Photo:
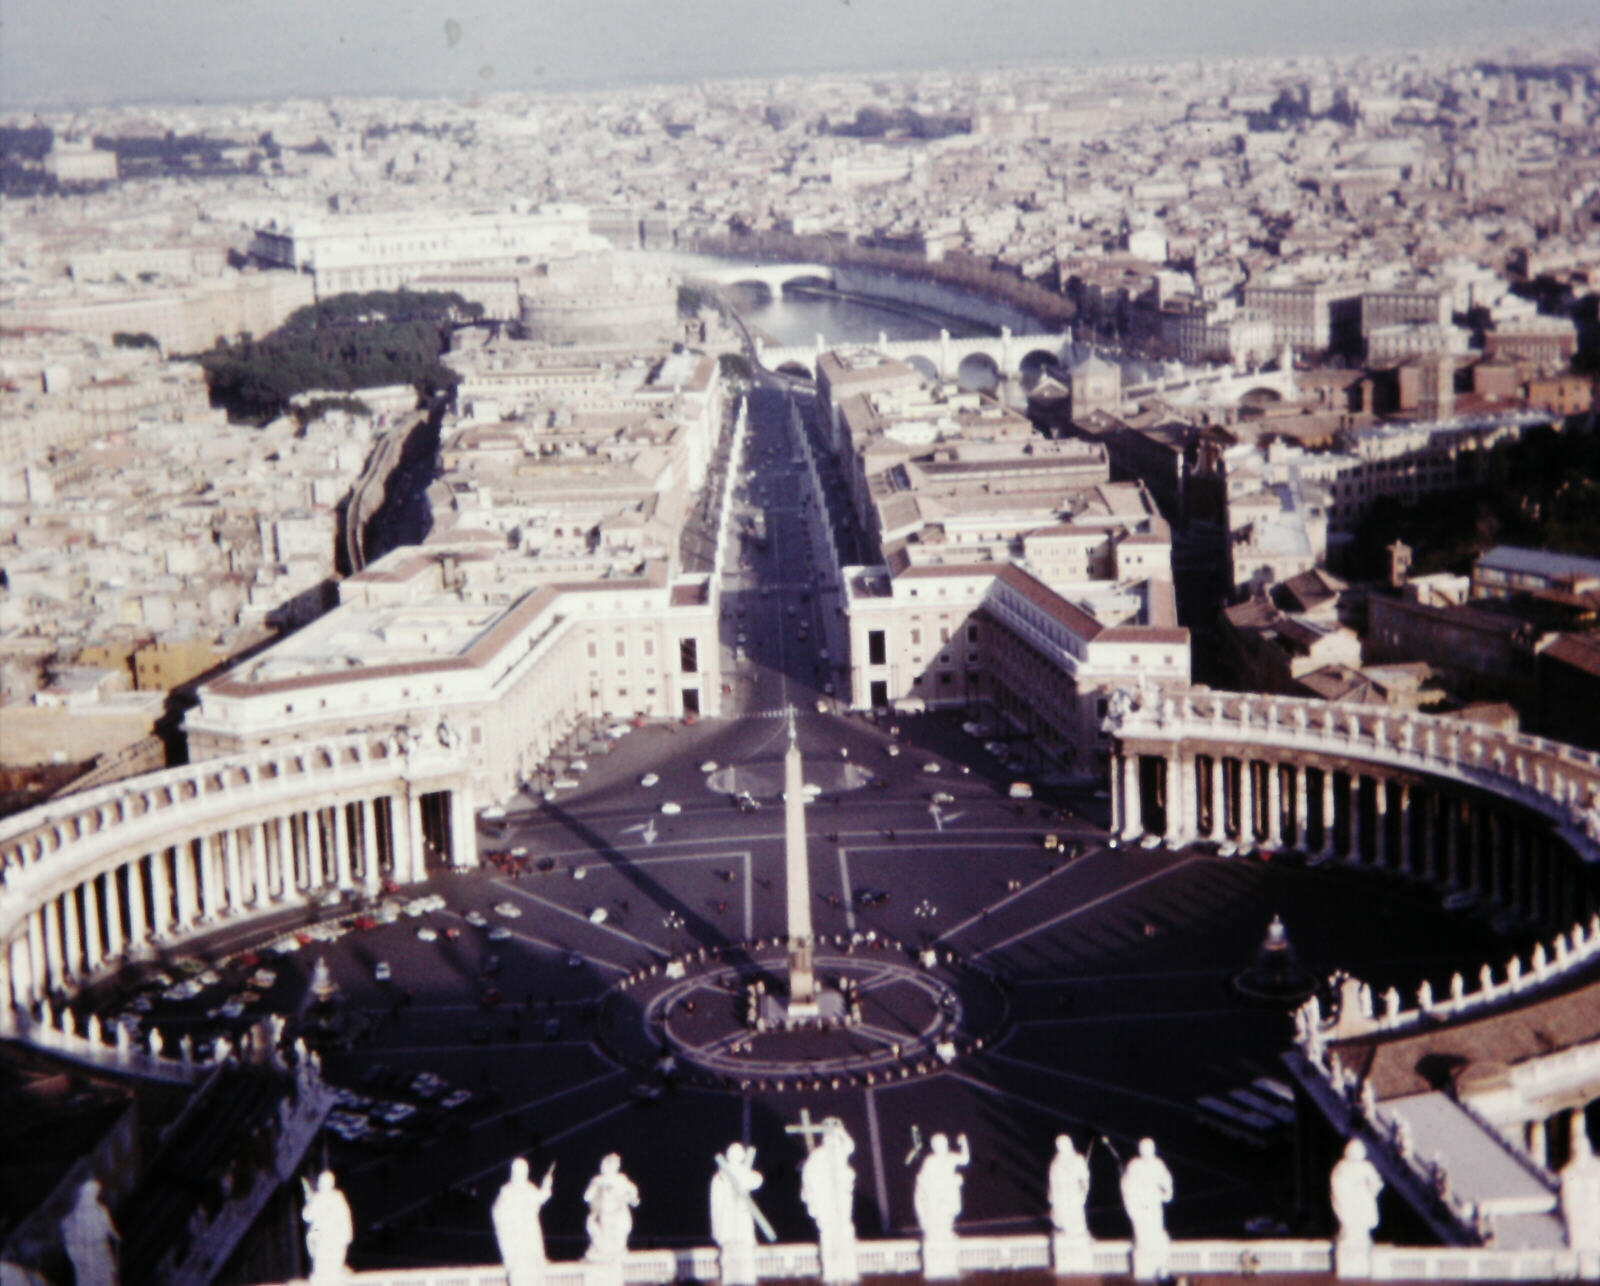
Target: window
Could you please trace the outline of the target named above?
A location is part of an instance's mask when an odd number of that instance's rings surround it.
[[[698,672],[698,664],[697,641],[694,637],[684,637],[679,640],[680,658],[680,672],[687,674],[693,674]]]
[[[949,628],[945,626],[940,626],[940,636],[939,640],[941,644],[949,641],[950,632]]]
[[[967,627],[967,641],[970,643],[976,643],[978,640],[978,627],[974,624]]]
[[[648,657],[654,655],[654,640],[651,638],[646,638],[643,643],[644,655]]]
[[[910,641],[913,646],[918,646],[921,642],[921,633],[920,629],[915,628],[910,631]]]
[[[869,665],[882,665],[886,664],[885,632],[881,630],[869,631],[868,641]],[[881,704],[875,701],[874,704]]]
[[[597,642],[591,639],[587,644],[587,654],[589,659],[597,659]]]
[[[878,680],[870,683],[870,704],[875,708],[888,706],[887,687],[886,681]],[[881,632],[876,632],[881,638]]]
[[[471,744],[478,745],[482,744],[483,738],[483,731],[481,725],[474,725],[471,730]]]
[[[626,642],[623,638],[616,641],[616,656],[623,659],[626,655]]]

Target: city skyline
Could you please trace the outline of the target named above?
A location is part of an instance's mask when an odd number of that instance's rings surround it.
[[[1524,40],[1537,33],[1593,45],[1600,18],[1584,0],[1533,0],[1515,5],[1459,0],[1426,0],[1397,13],[1375,0],[1363,0],[1334,12],[1304,3],[1267,5],[1255,0],[1220,0],[1197,31],[1174,0],[1136,0],[1115,10],[1081,6],[1043,12],[1028,0],[976,5],[967,0],[802,0],[787,23],[748,24],[746,0],[672,0],[642,5],[633,0],[551,0],[525,9],[483,2],[392,11],[370,0],[343,5],[334,17],[302,0],[276,6],[269,18],[176,0],[144,6],[134,23],[122,9],[89,0],[13,0],[0,39],[0,106],[11,110],[161,101],[221,101],[300,96],[483,94],[500,90],[568,90],[721,78],[959,70],[1024,63],[1095,64],[1145,60],[1312,55],[1438,45],[1441,32],[1455,45]]]

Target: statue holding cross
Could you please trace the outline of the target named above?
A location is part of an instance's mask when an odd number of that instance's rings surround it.
[[[822,1280],[827,1283],[852,1283],[858,1280],[853,1217],[855,1171],[850,1161],[855,1144],[839,1119],[833,1116],[813,1125],[808,1112],[802,1109],[800,1125],[787,1127],[787,1132],[803,1136],[807,1146],[807,1156],[801,1167],[801,1196],[807,1210],[817,1226]]]

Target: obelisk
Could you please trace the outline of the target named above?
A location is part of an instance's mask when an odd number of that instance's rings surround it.
[[[791,706],[789,713],[789,746],[785,759],[785,822],[789,992],[787,1014],[790,1019],[816,1016],[820,1011],[817,1003],[812,954],[812,934],[805,810],[805,793],[800,750],[798,746],[794,711]]]

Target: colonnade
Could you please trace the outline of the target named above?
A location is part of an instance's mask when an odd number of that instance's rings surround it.
[[[431,858],[460,867],[477,865],[473,791],[464,774],[415,773],[413,758],[356,747],[297,758],[297,772],[287,772],[281,759],[264,771],[262,760],[274,752],[133,779],[76,800],[69,797],[9,820],[0,847],[0,1010],[32,1005],[52,993],[72,989],[105,966],[225,922],[286,910],[336,894],[378,898],[385,885],[424,881]],[[338,780],[358,773],[368,779],[359,783]]]
[[[1600,771],[1586,752],[1444,719],[1355,710],[1319,703],[1213,694],[1117,713],[1111,775],[1114,833],[1127,843],[1155,833],[1171,846],[1200,841],[1304,852],[1308,857],[1388,870],[1505,907],[1532,921],[1562,926],[1592,914],[1600,903],[1600,880],[1592,878],[1577,850],[1597,847],[1585,827],[1600,799]]]
[[[1499,796],[1435,779],[1394,775],[1351,760],[1337,766],[1331,761],[1185,748],[1156,756],[1121,749],[1114,760],[1114,828],[1125,843],[1154,832],[1174,846],[1198,840],[1301,851],[1313,858],[1386,869],[1507,906],[1528,918],[1553,924],[1568,924],[1596,910],[1596,881],[1588,880],[1545,818]]]

